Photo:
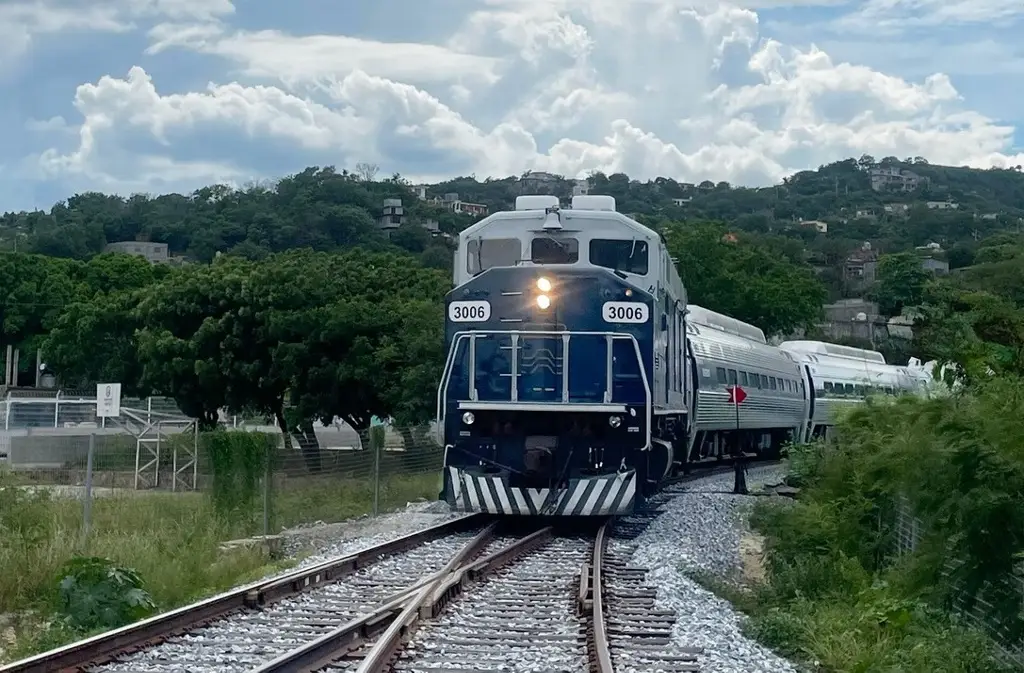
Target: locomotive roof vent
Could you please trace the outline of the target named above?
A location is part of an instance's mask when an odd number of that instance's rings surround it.
[[[605,211],[616,212],[616,203],[614,197],[606,195],[577,195],[572,198],[572,209],[577,210]]]
[[[515,203],[515,211],[522,211],[539,210],[543,211],[553,207],[557,208],[559,205],[559,200],[557,196],[551,195],[523,195],[517,197]]]

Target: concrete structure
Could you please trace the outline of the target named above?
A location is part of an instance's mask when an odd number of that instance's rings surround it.
[[[110,243],[103,249],[107,252],[117,252],[139,256],[144,258],[151,263],[165,263],[169,261],[169,255],[168,244],[164,243],[159,243],[136,241],[122,241],[120,242]]]
[[[870,286],[875,280],[878,257],[878,253],[872,249],[870,243],[865,242],[859,250],[850,255],[844,263],[843,272],[843,278],[855,288],[862,288]]]
[[[383,201],[382,214],[378,219],[378,227],[387,233],[397,229],[405,223],[406,219],[404,208],[401,199],[386,199]]]
[[[923,179],[911,171],[893,166],[879,167],[870,168],[869,172],[871,184],[871,188],[875,191],[897,191],[908,192],[916,189],[922,184]]]

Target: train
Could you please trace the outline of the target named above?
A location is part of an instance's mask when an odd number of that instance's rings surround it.
[[[771,345],[760,328],[691,303],[662,235],[617,211],[613,196],[576,195],[566,209],[551,195],[517,196],[514,210],[495,212],[459,233],[452,289],[445,297],[445,362],[437,394],[437,426],[444,449],[441,497],[456,511],[515,516],[603,516],[631,514],[670,480],[702,463],[719,461],[738,452],[760,456],[775,456],[787,442],[805,442],[828,434],[841,407],[863,402],[870,394],[925,394],[932,386],[928,367],[913,359],[905,366],[889,365],[879,352],[814,341],[788,341]]]

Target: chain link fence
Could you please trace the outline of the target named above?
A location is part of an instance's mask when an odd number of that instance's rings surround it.
[[[991,604],[982,597],[977,597],[968,608],[966,600],[958,600],[957,613],[973,627],[989,634],[996,643],[1004,662],[1024,670],[1024,644],[1017,642],[1009,635],[1004,627],[992,619],[994,612]],[[894,535],[894,541],[897,555],[913,553],[923,541],[926,530],[924,522],[914,514],[908,501],[900,498],[895,505],[896,517]],[[984,588],[989,595],[1013,595],[1024,611],[1024,578],[1021,574],[1022,569],[1018,567],[1018,572],[1010,578],[1002,578]],[[944,571],[947,576],[956,568],[951,562]]]
[[[154,601],[163,608],[174,607],[266,575],[280,564],[279,552],[303,553],[352,531],[308,526],[320,522],[329,523],[401,509],[411,502],[436,500],[441,489],[442,448],[435,442],[430,427],[400,428],[376,426],[360,433],[340,423],[288,438],[262,419],[223,416],[218,431],[204,432],[165,400],[122,400],[120,417],[97,422],[95,394],[0,398],[0,535],[0,603],[7,613],[25,616],[25,634],[45,628],[21,611],[49,604],[73,559],[98,557],[138,572]],[[0,641],[0,662],[5,661],[5,644]],[[288,536],[275,537],[285,529],[293,529]]]
[[[221,419],[222,432],[263,432],[273,443],[270,474],[249,475],[248,491],[230,511],[211,512],[210,498],[216,485],[216,468],[208,447],[207,436],[168,399],[123,399],[118,419],[97,419],[95,393],[90,397],[62,391],[60,395],[9,394],[2,402],[4,429],[0,431],[0,485],[46,500],[59,509],[78,508],[81,536],[96,532],[98,527],[117,525],[118,512],[149,513],[146,525],[160,526],[163,519],[180,520],[182,516],[209,516],[227,519],[226,528],[236,537],[272,534],[299,524],[337,521],[361,515],[375,515],[407,505],[410,501],[436,499],[440,491],[443,452],[430,427],[397,428],[380,425],[358,433],[344,423],[315,427],[312,435],[291,435],[287,442],[278,428],[259,418],[223,415]]]

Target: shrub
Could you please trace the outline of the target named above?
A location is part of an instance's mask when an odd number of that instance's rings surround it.
[[[57,608],[73,627],[85,631],[101,628],[109,629],[118,627],[139,619],[151,613],[156,606],[148,592],[143,587],[143,581],[135,570],[118,566],[108,559],[96,557],[74,557],[62,567]]]

